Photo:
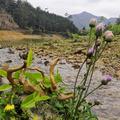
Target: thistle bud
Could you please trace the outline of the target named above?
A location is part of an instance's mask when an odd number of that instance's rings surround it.
[[[96,43],[96,47],[99,47],[101,44],[101,40],[98,39]]]
[[[112,79],[113,78],[109,75],[105,75],[104,77],[103,75],[103,80],[101,82],[102,85],[107,85],[109,81],[110,82]]]
[[[92,63],[91,59],[87,59],[86,64],[89,65]]]
[[[97,37],[100,37],[102,34],[105,28],[103,23],[99,23],[96,27],[96,33],[95,33]]]
[[[88,50],[87,57],[91,58],[93,56],[94,52],[94,48],[91,48]]]
[[[106,31],[104,34],[104,38],[106,42],[111,42],[114,36],[112,32],[113,31]]]
[[[94,105],[100,105],[101,103],[97,100],[95,100],[94,103]]]
[[[97,22],[98,21],[94,18],[92,18],[89,23],[89,26],[92,28],[96,26]]]

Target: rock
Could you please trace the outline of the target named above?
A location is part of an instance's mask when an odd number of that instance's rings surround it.
[[[75,69],[79,69],[80,65],[76,64],[75,63],[72,67]]]
[[[86,53],[82,51],[85,49],[80,49],[75,52],[73,53],[76,54],[86,54]]]
[[[116,71],[115,76],[120,78],[120,70],[118,71]]]
[[[66,64],[66,61],[64,60],[62,60],[58,63],[61,64]]]
[[[49,63],[50,62],[46,60],[44,63],[44,64],[46,67]]]
[[[24,60],[26,60],[28,55],[28,52],[24,52],[26,53],[19,53],[19,57]]]
[[[6,63],[12,63],[12,60],[8,60],[6,61],[4,62]]]
[[[9,55],[10,54],[14,54],[15,53],[10,47],[8,50]]]
[[[42,61],[38,61],[37,64],[42,64]]]

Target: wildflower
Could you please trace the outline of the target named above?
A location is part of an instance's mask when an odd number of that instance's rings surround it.
[[[103,75],[103,80],[101,82],[102,85],[107,85],[109,81],[110,82],[112,79],[113,78],[109,75],[105,75],[104,77]]]
[[[94,18],[92,18],[89,23],[89,26],[92,28],[96,26],[97,22],[98,21]]]
[[[16,107],[12,104],[7,104],[4,109],[6,111],[10,111],[14,109]]]
[[[86,64],[88,65],[92,63],[91,59],[87,59]]]
[[[97,100],[95,100],[94,103],[94,105],[100,105],[101,103]]]
[[[103,23],[99,23],[96,27],[96,36],[99,37],[101,36],[105,28]]]
[[[33,117],[33,120],[39,120],[39,118],[37,114],[36,113]]]
[[[96,43],[96,47],[99,47],[101,44],[101,40],[99,38]]]
[[[112,32],[113,31],[106,31],[104,34],[104,38],[106,42],[111,42],[114,36]]]
[[[88,51],[87,55],[89,58],[93,56],[92,55],[94,54],[94,48],[90,48]]]

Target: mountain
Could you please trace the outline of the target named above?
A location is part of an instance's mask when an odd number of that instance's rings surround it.
[[[117,19],[118,18],[110,18],[108,19],[102,16],[96,16],[90,13],[86,12],[81,12],[83,13],[71,15],[67,18],[74,23],[74,24],[78,29],[82,29],[83,27],[88,28],[89,26],[89,22],[91,18],[96,18],[98,22],[102,22],[106,24],[113,23],[115,23]]]
[[[61,33],[67,33],[65,32],[69,31],[73,33],[76,33],[78,30],[73,23],[66,18],[61,16],[56,15],[43,10],[39,7],[35,8],[29,3],[25,0],[0,0],[0,11],[4,10],[7,13],[12,16],[14,20],[18,25],[20,28],[25,29],[32,31],[34,32],[32,33],[56,33],[54,32]]]

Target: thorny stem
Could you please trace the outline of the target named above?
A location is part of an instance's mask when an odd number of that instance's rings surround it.
[[[85,95],[85,97],[89,89],[92,79],[93,74],[94,72],[95,64],[99,58],[104,50],[107,44],[104,44],[106,45],[102,48],[104,49],[100,48],[99,51],[97,47],[96,49],[95,58],[95,60],[93,64],[92,72],[90,76],[90,80],[88,84],[87,91],[86,89]],[[98,51],[99,55],[99,56],[98,58],[97,53]],[[99,53],[100,50],[101,49],[103,50]],[[95,45],[94,47],[96,47],[96,42]],[[97,43],[97,39],[96,37],[96,41]]]
[[[84,91],[83,88],[79,96],[75,109],[74,115],[76,115],[77,110],[80,105],[81,99]],[[87,80],[87,76],[88,77],[91,66],[92,65],[90,65],[85,76],[85,80],[82,86],[85,86]]]
[[[90,28],[89,38],[88,47],[89,45],[88,49],[90,46],[92,34],[92,28]]]
[[[88,91],[91,84],[92,78],[94,72],[95,66],[95,64],[97,60],[96,59],[97,53],[97,49],[96,47],[95,56],[95,61],[94,59],[92,70],[91,69],[92,72],[90,76],[90,78],[87,89],[86,90],[85,95],[86,95]]]
[[[102,86],[102,84],[99,85],[99,86],[95,88],[87,94],[85,96],[83,99],[84,99],[92,93]]]
[[[88,58],[86,58],[80,67],[78,72],[76,78],[74,86],[74,98],[72,99],[75,99],[76,87],[79,75],[81,70],[87,59]]]
[[[102,50],[98,56],[97,55],[97,60],[98,60],[105,49],[108,43],[105,43],[105,44]]]

